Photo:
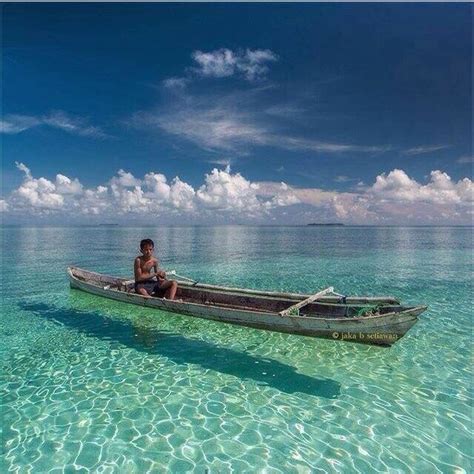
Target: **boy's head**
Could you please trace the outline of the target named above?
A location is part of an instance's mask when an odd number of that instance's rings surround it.
[[[153,240],[149,239],[142,239],[140,243],[140,249],[144,256],[151,256],[153,252],[154,248],[154,244]]]

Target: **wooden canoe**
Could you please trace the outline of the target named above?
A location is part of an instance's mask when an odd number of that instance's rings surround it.
[[[339,294],[320,296],[316,301],[311,301],[310,295],[242,289],[182,281],[178,281],[176,300],[155,297],[147,298],[133,292],[133,283],[127,280],[97,273],[74,267],[67,267],[71,287],[104,297],[124,302],[158,309],[174,313],[267,330],[337,340],[389,346],[402,337],[417,321],[417,317],[426,310],[427,306],[403,306],[397,299],[390,297],[346,297],[344,301]],[[296,314],[288,314],[288,308],[301,306],[301,302],[307,299],[311,302],[299,308]]]

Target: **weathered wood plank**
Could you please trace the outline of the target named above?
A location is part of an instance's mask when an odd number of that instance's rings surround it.
[[[302,301],[293,305],[288,308],[284,310],[279,312],[279,316],[286,316],[293,312],[299,311],[299,309],[309,304],[310,303],[315,301],[326,294],[334,291],[334,287],[329,287],[325,289],[314,294]]]

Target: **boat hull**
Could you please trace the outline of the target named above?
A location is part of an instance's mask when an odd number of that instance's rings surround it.
[[[281,316],[277,313],[225,307],[191,302],[167,300],[162,298],[146,298],[133,292],[122,291],[108,288],[108,283],[112,277],[104,276],[99,287],[97,280],[93,283],[76,277],[73,269],[69,269],[70,287],[99,296],[123,302],[199,318],[249,327],[299,335],[344,341],[389,346],[402,337],[417,321],[417,316],[425,310],[426,306],[420,306],[397,312],[380,315],[351,318],[334,318],[299,316]],[[81,270],[82,275],[87,275],[87,271]],[[304,295],[298,295],[301,299]]]

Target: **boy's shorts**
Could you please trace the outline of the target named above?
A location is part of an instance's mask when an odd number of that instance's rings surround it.
[[[140,288],[141,289],[145,289],[150,296],[157,295],[163,292],[160,288],[160,283],[155,280],[147,280],[137,283],[135,283],[135,290],[138,294]]]

